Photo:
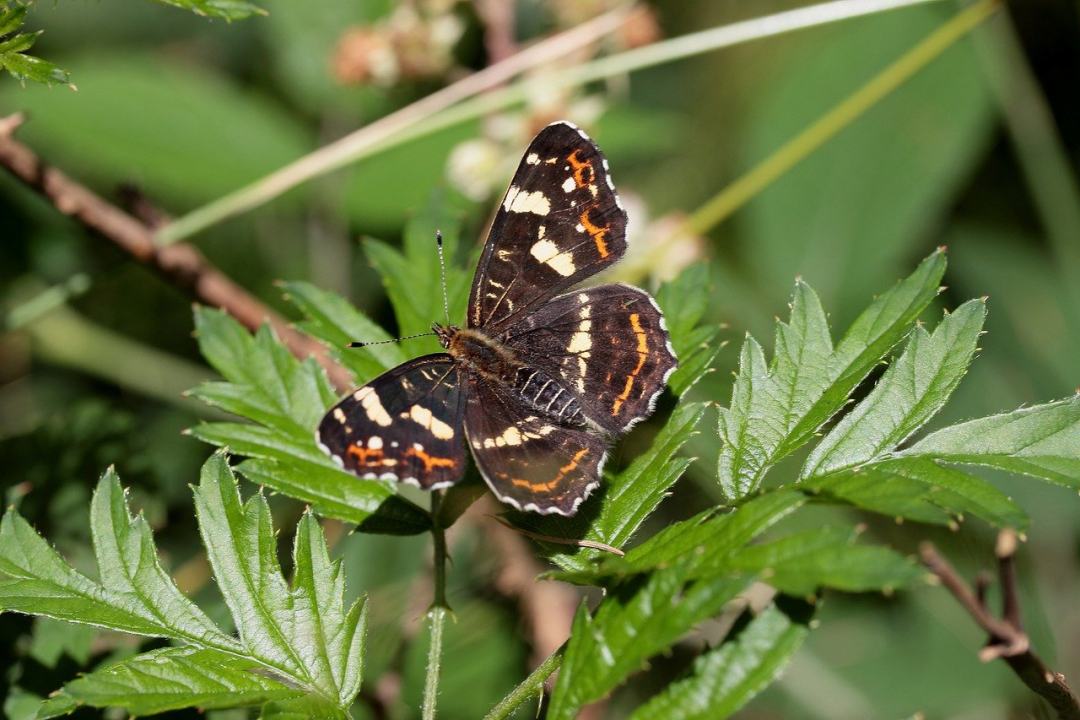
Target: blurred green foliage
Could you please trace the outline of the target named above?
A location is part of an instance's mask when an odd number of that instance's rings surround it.
[[[986,54],[999,52],[998,35],[980,28],[704,239],[709,300],[701,311],[707,324],[727,323],[730,338],[769,337],[797,274],[818,290],[834,331],[847,326],[872,299],[939,245],[949,245],[951,264],[938,305],[952,310],[968,297],[989,296],[988,336],[969,376],[930,428],[1070,395],[1076,388],[1080,312],[1069,290],[1080,269],[1061,264],[1001,114],[1013,98],[993,94]],[[0,79],[0,114],[29,111],[19,136],[45,158],[110,198],[121,183],[135,183],[155,204],[178,216],[436,88],[430,79],[388,86],[343,86],[332,70],[334,51],[348,26],[384,20],[395,8],[391,2],[260,1],[269,14],[228,25],[154,4],[103,0],[90,4],[32,4],[19,33],[36,34],[33,52],[68,71],[79,92]],[[946,2],[805,31],[650,70],[593,90],[600,112],[554,103],[588,127],[607,154],[631,210],[636,239],[668,212],[693,210],[950,16],[956,7]],[[205,411],[165,400],[190,388],[188,378],[160,378],[153,398],[122,380],[146,375],[147,364],[128,355],[102,374],[82,342],[42,321],[0,340],[0,448],[7,498],[79,569],[93,568],[86,514],[94,477],[114,463],[153,528],[167,567],[181,570],[208,616],[228,628],[229,611],[201,577],[188,489],[208,451],[204,445],[178,435]],[[525,120],[514,115],[443,131],[327,176],[194,239],[216,264],[260,298],[329,335],[379,339],[322,291],[339,292],[389,330],[442,317],[404,319],[355,238],[374,234],[384,270],[424,273],[406,291],[434,292],[433,254],[408,254],[432,238],[423,213],[435,189],[462,219],[456,267],[469,267],[491,208],[448,183],[447,162],[460,142],[484,133],[508,157],[521,151],[525,130],[493,131]],[[1039,710],[1004,666],[974,660],[983,638],[943,592],[919,590],[888,597],[829,595],[786,673],[739,716],[807,718],[1036,717]],[[69,305],[84,321],[205,368],[192,334],[188,299],[3,176],[0,187],[0,283],[7,308],[22,302],[28,277],[42,287],[87,272],[93,285]],[[441,706],[444,718],[477,718],[524,676],[529,649],[513,606],[491,592],[492,569],[477,531],[465,528],[454,546],[451,595],[459,619],[448,624]],[[1033,519],[1019,561],[1026,621],[1036,647],[1066,677],[1079,673],[1080,504],[1057,489],[988,470],[977,471]],[[427,597],[424,538],[356,534],[339,543],[351,594],[369,590],[369,621],[385,631],[369,642],[367,679],[396,670],[407,705],[418,708],[426,650],[421,640],[400,646],[402,608],[419,618]],[[24,718],[37,701],[80,672],[129,656],[133,648],[109,634],[65,635],[53,624],[4,614],[0,621],[0,689],[8,716]],[[1059,159],[1074,169],[1080,144],[1075,78],[1080,66],[1080,23],[1075,2],[1010,3],[1024,49],[1062,136]],[[865,521],[864,539],[910,553],[919,539],[933,539],[969,573],[992,562],[990,525],[966,521],[957,530],[817,504],[791,517],[788,530],[827,534]],[[714,482],[718,443],[706,424],[686,448],[700,459],[640,530],[643,537],[720,499]],[[685,682],[735,667],[766,674],[773,659],[753,652],[755,632],[801,643],[803,615],[762,616],[697,664]],[[655,3],[664,34],[676,35],[803,4],[794,0],[770,0],[750,5]],[[609,715],[619,718],[692,664],[691,649],[681,643],[645,677],[613,695]],[[726,401],[739,354],[727,349],[690,397]],[[558,3],[520,2],[517,37],[529,38],[558,26]],[[480,67],[484,52],[478,17],[459,8],[455,14],[470,28],[456,52],[463,67]],[[624,471],[663,428],[647,424],[619,446],[614,469]],[[297,502],[269,497],[278,527],[292,528],[301,514]],[[394,347],[381,359],[354,359],[358,375],[397,361]],[[777,467],[777,476],[794,477],[806,456],[797,453]],[[175,3],[232,13],[247,3]],[[486,170],[504,186],[508,170],[496,162]],[[47,349],[67,342],[72,352],[60,358]],[[273,284],[286,278],[291,304]]]

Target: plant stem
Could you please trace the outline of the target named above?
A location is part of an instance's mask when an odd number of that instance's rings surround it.
[[[78,272],[63,282],[41,290],[31,297],[22,301],[8,312],[4,324],[5,330],[13,330],[21,328],[61,306],[69,300],[84,294],[91,287],[91,279],[86,273]]]
[[[155,237],[159,245],[178,241],[265,203],[303,183],[361,159],[526,100],[538,82],[547,89],[571,87],[651,67],[765,37],[908,6],[921,5],[942,0],[835,0],[812,6],[743,21],[676,38],[543,75],[543,77],[492,90],[523,71],[549,64],[609,33],[620,24],[625,16],[609,13],[579,27],[540,42],[492,66],[443,89],[315,151],[253,183],[193,211],[162,228]]]
[[[422,720],[434,720],[436,716],[438,688],[441,666],[443,632],[449,609],[446,599],[446,552],[445,529],[439,521],[439,508],[443,498],[443,491],[437,490],[431,493],[431,506],[433,549],[433,602],[427,614],[430,636],[422,705]]]
[[[627,8],[619,8],[557,35],[539,42],[504,60],[466,77],[306,155],[259,180],[191,212],[161,229],[156,236],[157,243],[165,245],[190,236],[226,219],[259,206],[296,186],[385,148],[387,139],[461,101],[502,84],[523,72],[552,62],[605,36],[621,25],[627,14]]]
[[[1000,0],[982,0],[958,13],[906,53],[751,170],[726,187],[692,214],[676,235],[702,235],[717,225],[860,117],[953,45],[998,9]]]
[[[220,417],[220,413],[195,400],[184,397],[183,392],[211,378],[209,371],[202,367],[134,341],[96,324],[65,306],[59,306],[26,327],[33,343],[34,352],[46,361],[71,368],[113,383],[121,387],[193,412],[203,417]]]
[[[532,673],[516,687],[485,715],[484,720],[505,720],[521,705],[540,693],[546,680],[561,666],[566,645],[564,644],[535,669]]]

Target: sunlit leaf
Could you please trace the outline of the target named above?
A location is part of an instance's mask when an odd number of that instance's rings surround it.
[[[735,500],[755,490],[770,466],[810,440],[819,427],[843,406],[853,389],[909,329],[936,294],[946,261],[940,250],[927,258],[913,274],[877,298],[856,320],[835,348],[831,344],[825,316],[815,293],[801,281],[796,284],[790,323],[777,325],[775,358],[770,369],[760,346],[749,336],[744,344],[730,406],[720,411],[719,432],[723,444],[719,464],[720,485],[725,495]]]
[[[738,710],[773,681],[802,644],[809,631],[806,606],[797,607],[798,614],[793,616],[776,605],[770,605],[735,636],[697,659],[689,676],[668,686],[665,690],[635,711],[630,720],[722,720]]]
[[[252,481],[308,503],[322,514],[355,523],[362,531],[402,534],[422,532],[429,527],[426,512],[396,494],[392,483],[361,479],[339,468],[316,444],[314,433],[317,423],[337,397],[321,367],[312,359],[297,361],[266,326],[252,336],[235,320],[222,311],[196,307],[196,334],[202,354],[226,378],[224,382],[207,382],[191,391],[192,396],[254,422],[212,422],[195,426],[188,431],[193,437],[254,459],[239,467]],[[300,289],[315,307],[326,298],[318,298]]]
[[[584,704],[601,699],[652,656],[666,648],[698,622],[716,613],[750,581],[745,577],[730,577],[689,582],[685,568],[678,567],[657,571],[646,577],[635,578],[612,588],[591,617],[583,604],[578,610],[548,713],[548,720],[570,720]]]

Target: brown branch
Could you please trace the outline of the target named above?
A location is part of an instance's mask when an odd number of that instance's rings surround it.
[[[167,281],[187,292],[200,302],[225,310],[252,331],[265,322],[270,324],[284,344],[298,357],[313,356],[326,369],[333,384],[341,391],[353,385],[351,375],[331,358],[325,346],[314,339],[296,330],[282,317],[253,296],[214,266],[193,246],[182,242],[160,248],[153,240],[153,228],[112,204],[57,169],[47,164],[28,147],[15,139],[13,134],[24,118],[18,114],[0,119],[0,163],[9,173],[52,203],[60,212],[71,217],[86,228],[108,240],[140,262],[150,267]]]
[[[989,635],[987,643],[979,653],[980,661],[987,662],[999,658],[1005,661],[1022,682],[1051,705],[1061,720],[1080,720],[1080,701],[1070,688],[1062,674],[1049,669],[1030,647],[1030,641],[1021,624],[1014,561],[1017,538],[1015,532],[1007,529],[999,534],[996,551],[1003,601],[1003,615],[1001,619],[994,616],[985,604],[985,591],[987,582],[984,578],[977,581],[977,591],[973,592],[955,570],[930,542],[924,542],[920,547],[921,559],[975,621]]]

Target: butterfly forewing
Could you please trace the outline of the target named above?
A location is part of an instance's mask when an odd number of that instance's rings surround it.
[[[607,441],[580,428],[564,426],[527,408],[507,387],[492,383],[478,376],[470,376],[466,382],[467,404],[465,419],[466,435],[481,475],[499,499],[519,509],[547,514],[572,515],[581,503],[598,484],[607,448]]]
[[[620,205],[609,175],[606,161],[594,143],[572,124],[555,123],[542,130],[528,147],[496,215],[472,286],[467,319],[468,328],[484,328],[493,334],[509,326],[553,296],[616,262],[625,253],[626,214]]]
[[[530,363],[574,391],[585,416],[611,434],[622,433],[651,413],[669,375],[677,366],[660,311],[647,293],[632,286],[616,284],[572,292],[553,299],[519,322],[508,331],[505,342],[521,356],[530,358]]]
[[[456,363],[449,354],[436,354],[415,359],[387,372],[349,395],[327,413],[317,429],[317,442],[343,467],[364,478],[392,479],[430,489],[452,485],[462,477],[465,466],[462,425],[464,405]]]
[[[430,489],[452,485],[463,476],[466,439],[485,482],[501,500],[523,510],[572,515],[599,482],[609,443],[650,413],[676,363],[660,311],[647,292],[620,284],[566,292],[573,286],[616,262],[626,252],[626,215],[619,203],[603,156],[587,136],[569,123],[555,123],[542,130],[528,147],[495,218],[473,282],[465,329],[436,326],[436,333],[449,353],[418,358],[390,371],[350,395],[329,412],[318,427],[317,440],[343,467],[363,477],[392,478]]]

